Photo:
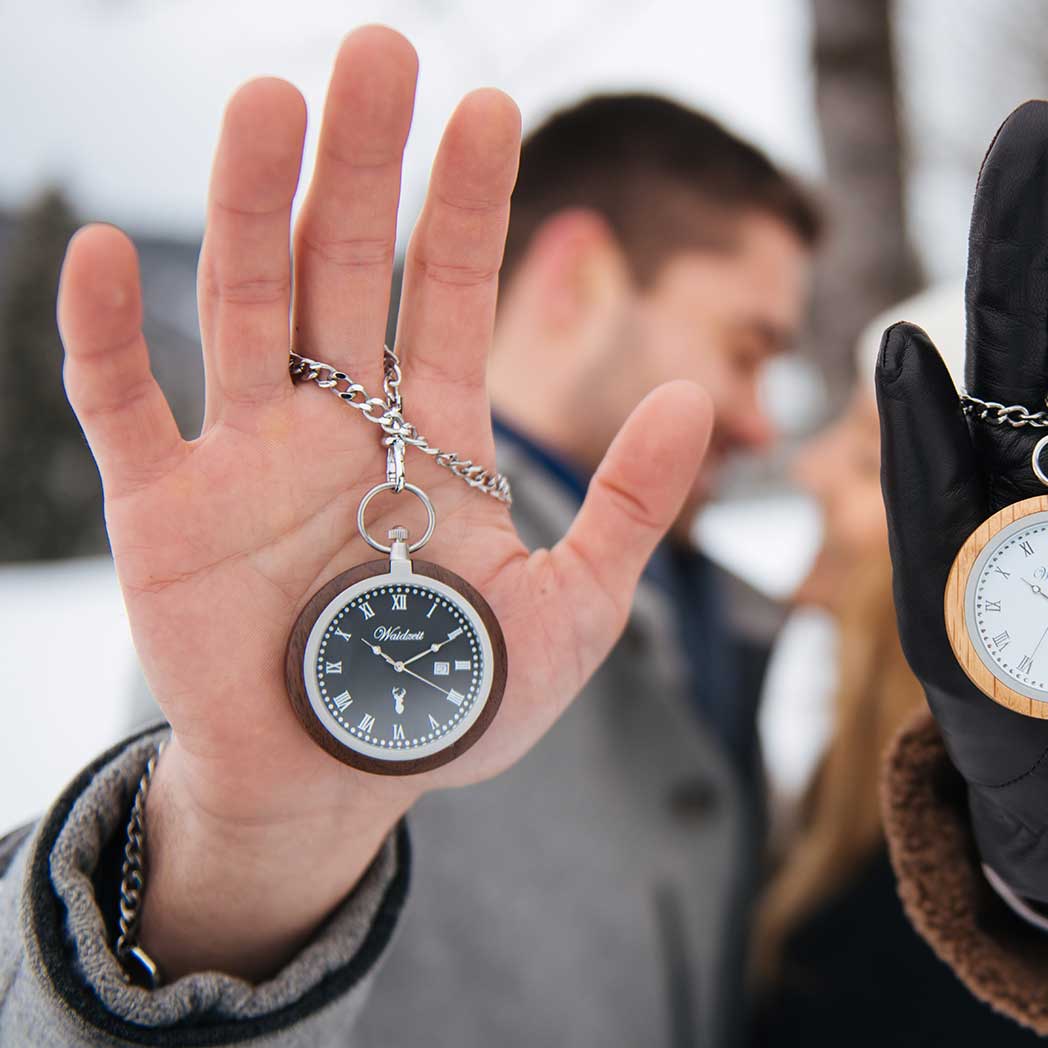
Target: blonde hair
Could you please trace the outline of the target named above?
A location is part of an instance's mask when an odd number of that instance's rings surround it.
[[[886,548],[881,556],[870,557],[851,571],[840,621],[840,682],[835,703],[835,726],[832,739],[804,797],[801,825],[757,910],[752,968],[758,981],[767,982],[776,977],[786,939],[802,920],[860,869],[882,842],[879,796],[880,767],[885,748],[910,713],[925,699],[904,658],[898,637],[891,588],[891,568]]]

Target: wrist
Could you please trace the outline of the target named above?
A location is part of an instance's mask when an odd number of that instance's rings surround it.
[[[271,788],[273,803],[256,815],[242,805],[223,803],[222,795],[202,786],[192,763],[173,737],[158,761],[146,807],[146,883],[141,912],[140,941],[168,982],[193,971],[218,970],[256,982],[272,976],[307,942],[318,926],[355,886],[413,799],[412,794],[351,789],[343,804],[304,810],[292,804],[282,813],[278,788]]]

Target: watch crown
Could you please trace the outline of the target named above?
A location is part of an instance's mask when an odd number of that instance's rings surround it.
[[[387,534],[388,538],[394,542],[406,542],[409,534],[408,530],[402,526],[397,526],[390,529]]]

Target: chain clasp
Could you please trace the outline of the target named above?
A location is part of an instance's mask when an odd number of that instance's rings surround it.
[[[398,436],[390,436],[383,441],[387,444],[387,483],[392,485],[392,490],[398,494],[402,492],[406,483],[405,470],[405,444],[402,438]]]

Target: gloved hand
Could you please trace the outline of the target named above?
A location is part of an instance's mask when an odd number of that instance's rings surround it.
[[[1031,450],[1046,430],[965,420],[951,376],[925,332],[902,322],[885,332],[876,377],[882,436],[882,480],[894,573],[894,594],[904,652],[923,686],[953,763],[967,781],[972,825],[982,859],[1013,891],[1029,899],[1048,902],[1048,721],[1027,717],[996,704],[972,684],[953,655],[944,624],[944,591],[953,559],[969,534],[990,515],[1013,502],[1048,492],[1031,471]],[[974,397],[1041,410],[1048,387],[1048,103],[1037,101],[1024,104],[1007,118],[990,147],[978,179],[969,239],[966,386]]]

